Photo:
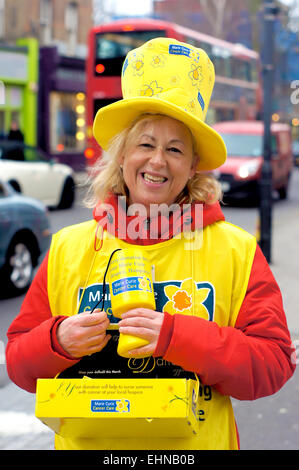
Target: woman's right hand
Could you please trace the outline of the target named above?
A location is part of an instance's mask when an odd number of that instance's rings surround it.
[[[111,335],[107,335],[106,331],[110,323],[105,312],[98,309],[96,309],[92,314],[85,312],[67,318],[60,323],[57,329],[57,340],[66,353],[75,358],[79,358],[102,350],[106,345],[111,337]]]

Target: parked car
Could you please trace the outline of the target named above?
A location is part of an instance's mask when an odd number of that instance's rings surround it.
[[[293,142],[293,146],[292,149],[293,147],[294,162],[296,166],[299,166],[299,140],[297,140]]]
[[[20,142],[16,142],[5,140],[0,140],[0,174],[2,179],[10,184],[17,191],[27,196],[35,198],[43,202],[46,206],[58,208],[69,208],[73,205],[75,194],[74,176],[73,171],[69,166],[55,162],[53,159],[49,159],[43,151],[35,147],[27,146]]]
[[[264,126],[262,121],[240,121],[228,122],[215,123],[214,129],[221,134],[226,144],[228,153],[227,161],[218,169],[219,173],[219,180],[222,186],[224,198],[249,198],[257,202],[259,201],[259,182],[261,178],[263,159],[263,142]],[[284,199],[287,197],[290,179],[293,167],[293,159],[291,135],[291,131],[289,125],[281,123],[273,123],[271,126],[272,142],[272,156],[271,160],[273,189],[278,191],[280,198]]]
[[[46,208],[40,201],[20,195],[9,185],[0,180],[0,298],[4,295],[18,295],[25,292],[28,288],[33,278],[34,269],[38,264],[40,256],[45,253],[49,246],[51,238],[49,216]]]

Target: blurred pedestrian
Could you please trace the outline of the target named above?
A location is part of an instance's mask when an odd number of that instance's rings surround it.
[[[7,137],[8,139],[9,140],[23,142],[24,140],[24,136],[21,130],[20,130],[18,122],[16,120],[12,120],[10,129]]]
[[[10,129],[7,138],[11,143],[11,144],[6,151],[5,156],[5,158],[9,160],[20,161],[24,161],[25,157],[24,156],[23,141],[24,143],[24,136],[21,130],[20,130],[18,122],[16,120],[12,120]]]

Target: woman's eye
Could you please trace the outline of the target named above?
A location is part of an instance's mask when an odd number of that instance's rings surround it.
[[[182,151],[178,148],[174,147],[170,147],[169,150],[170,151],[176,153],[182,153]]]
[[[142,143],[141,142],[140,147],[149,148],[153,148],[153,145],[149,143]]]

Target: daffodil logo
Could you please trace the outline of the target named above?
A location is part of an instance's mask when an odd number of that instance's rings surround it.
[[[116,400],[116,406],[115,411],[118,412],[129,412],[129,401],[124,399],[119,399],[121,400]]]
[[[145,291],[150,292],[152,291],[151,287],[150,280],[146,278],[138,278],[138,288]]]
[[[164,292],[168,299],[168,301],[163,305],[163,310],[171,314],[179,314],[194,315],[194,314],[211,321],[213,319],[214,311],[214,287],[209,283],[197,283],[192,280],[192,278],[188,278],[182,282],[180,286],[169,284],[164,287]]]
[[[147,85],[146,83],[141,89],[140,95],[142,96],[146,96],[151,97],[160,93],[163,91],[163,88],[158,86],[158,84],[156,80],[154,80]]]
[[[108,413],[106,412],[113,413],[117,413],[130,412],[130,400],[122,399],[113,400],[109,399],[98,399],[94,400],[91,400],[90,407],[91,405],[91,411],[96,413],[100,412]]]
[[[192,64],[191,66],[191,70],[188,75],[192,82],[193,87],[194,86],[198,86],[201,82],[203,79],[202,71],[202,67],[200,66],[196,66],[196,64]]]

